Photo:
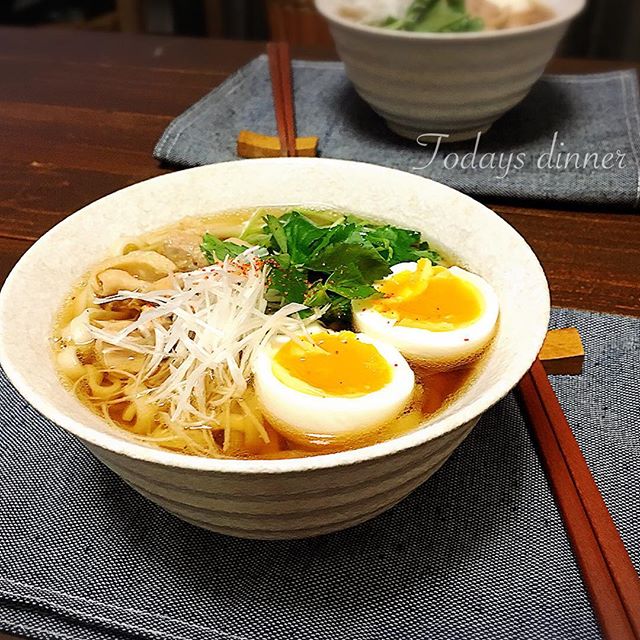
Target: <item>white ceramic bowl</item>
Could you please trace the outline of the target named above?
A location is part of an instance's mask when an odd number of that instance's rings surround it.
[[[549,314],[549,294],[543,270],[527,244],[508,224],[484,206],[451,188],[412,174],[361,163],[314,159],[274,159],[232,162],[178,172],[143,182],[98,200],[67,218],[43,237],[21,258],[0,292],[0,363],[17,389],[38,411],[83,441],[96,456],[142,494],[188,522],[226,534],[250,538],[274,539],[311,536],[345,528],[364,521],[394,505],[438,469],[474,426],[481,414],[511,390],[533,361],[545,336]],[[123,237],[141,234],[191,215],[201,215],[266,204],[324,204],[422,231],[445,254],[485,278],[496,289],[501,305],[501,319],[495,343],[476,382],[429,426],[394,440],[357,450],[311,458],[262,461],[215,460],[181,455],[136,444],[125,433],[109,427],[62,386],[55,371],[48,341],[55,316],[73,284]]]
[[[349,0],[316,0],[316,7],[326,18],[349,77],[360,95],[385,119],[392,130],[401,135],[415,140],[420,134],[433,133],[450,134],[449,141],[473,138],[480,132],[486,132],[497,119],[521,101],[541,75],[546,65],[553,55],[571,20],[584,8],[585,0],[544,0],[555,12],[555,18],[532,26],[493,31],[454,34],[448,33],[412,33],[367,26],[342,17],[338,13],[338,7],[348,4]]]

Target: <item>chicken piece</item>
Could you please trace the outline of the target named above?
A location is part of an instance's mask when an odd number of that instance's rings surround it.
[[[200,247],[202,243],[202,235],[196,232],[184,231],[179,231],[174,233],[163,241],[159,248],[159,252],[165,256],[174,263],[179,271],[189,271],[206,266],[208,263]]]

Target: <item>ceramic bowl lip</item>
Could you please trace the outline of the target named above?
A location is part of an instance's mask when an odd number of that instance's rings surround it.
[[[576,7],[561,15],[557,15],[547,20],[530,25],[497,30],[453,33],[414,32],[394,30],[360,23],[342,17],[331,11],[327,4],[327,0],[315,0],[315,5],[317,9],[330,23],[334,23],[352,31],[364,33],[377,37],[418,42],[449,42],[492,40],[506,39],[515,36],[532,34],[563,25],[571,21],[584,10],[587,0],[577,0]]]
[[[549,290],[544,272],[537,258],[524,239],[509,225],[490,209],[456,190],[415,174],[415,180],[426,180],[425,185],[432,183],[474,203],[474,215],[490,218],[520,240],[530,252],[530,265],[529,278],[545,301],[545,323],[530,331],[527,341],[529,348],[519,356],[520,363],[510,377],[503,377],[458,412],[402,436],[363,448],[311,457],[271,460],[229,460],[190,456],[153,448],[129,441],[111,432],[103,432],[81,423],[57,409],[49,399],[27,381],[7,351],[8,333],[2,322],[11,306],[10,290],[19,285],[21,273],[19,268],[29,264],[32,255],[43,245],[53,241],[80,217],[92,215],[92,209],[98,205],[108,203],[113,194],[109,194],[82,208],[59,223],[37,241],[23,256],[7,278],[0,292],[0,363],[9,379],[20,393],[38,412],[80,439],[99,448],[137,460],[169,467],[207,472],[220,472],[240,475],[298,473],[368,462],[418,447],[460,427],[478,417],[510,392],[535,360],[546,334],[550,309]],[[271,159],[243,160],[204,166],[158,176],[135,184],[114,193],[121,195],[136,190],[152,188],[161,181],[180,181],[183,175],[210,172],[213,167],[224,167],[232,164],[246,166],[249,172],[254,172],[256,163],[307,163],[332,163],[338,172],[355,166],[367,171],[381,171],[393,178],[393,174],[412,175],[402,171],[371,164],[340,160],[313,158],[275,158]]]

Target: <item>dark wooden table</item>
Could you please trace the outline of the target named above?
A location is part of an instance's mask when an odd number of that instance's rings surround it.
[[[151,155],[154,144],[170,120],[265,48],[257,43],[39,30],[0,29],[0,283],[23,252],[42,234],[67,215],[98,197],[163,172]],[[640,215],[631,212],[589,211],[488,203],[529,240],[548,273],[555,305],[640,316]],[[632,66],[624,63],[557,60],[550,65],[555,72],[592,72]],[[325,51],[298,51],[299,56],[321,58]]]

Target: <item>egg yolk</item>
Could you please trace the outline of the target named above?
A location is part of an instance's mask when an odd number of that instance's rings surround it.
[[[361,342],[353,332],[345,332],[336,333],[318,333],[298,341],[289,341],[278,350],[273,359],[273,373],[281,382],[289,387],[306,393],[353,397],[365,395],[380,390],[392,381],[392,369],[387,361],[372,344]]]
[[[419,260],[415,271],[403,271],[393,275],[380,282],[376,288],[384,296],[374,301],[373,306],[377,311],[396,320],[398,325],[425,329],[436,332],[441,332],[464,328],[478,320],[484,309],[483,301],[476,287],[467,281],[457,276],[444,267],[434,266],[427,260]]]

